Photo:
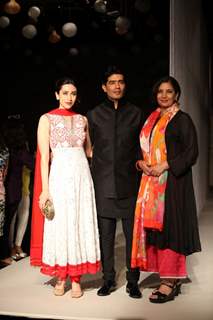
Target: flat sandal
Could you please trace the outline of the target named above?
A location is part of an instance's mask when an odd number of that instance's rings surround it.
[[[60,296],[64,295],[65,291],[65,282],[63,286],[61,284],[57,283],[56,284],[54,288],[54,292],[53,290],[55,296]]]
[[[76,291],[71,289],[71,297],[74,298],[81,298],[79,297],[83,296],[83,291],[81,290],[76,290]]]

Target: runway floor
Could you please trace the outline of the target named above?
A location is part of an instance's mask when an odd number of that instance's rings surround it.
[[[14,319],[14,317],[21,319],[27,318],[36,319],[61,319],[84,320],[185,320],[213,320],[213,241],[212,237],[213,229],[213,199],[208,201],[207,205],[200,215],[200,229],[202,245],[202,252],[193,255],[188,258],[188,267],[189,279],[182,286],[182,294],[177,297],[174,301],[160,305],[151,304],[148,299],[153,287],[158,283],[159,279],[153,274],[141,273],[140,281],[140,285],[143,295],[142,299],[133,299],[129,297],[125,291],[124,247],[124,241],[120,226],[118,223],[116,242],[116,262],[118,289],[109,296],[105,297],[98,297],[96,293],[101,283],[101,273],[94,276],[84,276],[83,281],[84,295],[79,299],[75,299],[71,298],[68,284],[66,295],[59,297],[53,296],[53,285],[55,280],[43,275],[39,272],[39,268],[31,267],[29,263],[29,257],[13,263],[12,265],[0,270],[0,319]]]

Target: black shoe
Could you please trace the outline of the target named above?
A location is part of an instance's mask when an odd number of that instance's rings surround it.
[[[103,286],[97,291],[97,295],[100,296],[106,296],[112,294],[110,293],[116,290],[116,283],[113,281],[105,281]]]
[[[162,281],[161,284],[165,285],[170,288],[171,288],[171,292],[167,295],[159,291],[160,287],[160,286],[151,294],[156,297],[154,298],[151,297],[149,298],[150,302],[155,303],[165,303],[174,300],[176,296],[178,296],[181,292],[181,282],[179,281],[175,281],[173,284],[167,283],[164,281]]]
[[[126,290],[126,291],[132,299],[133,298],[141,298],[142,296],[142,295],[138,286],[138,284],[127,283]]]

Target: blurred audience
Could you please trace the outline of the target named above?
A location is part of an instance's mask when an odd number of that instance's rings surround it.
[[[3,236],[0,245],[0,260],[7,264],[11,264],[13,261],[26,256],[21,246],[28,222],[30,202],[29,199],[29,179],[30,171],[32,171],[34,159],[33,154],[29,151],[27,137],[23,122],[15,117],[11,117],[3,126],[3,133],[6,144],[9,150],[9,162],[7,176],[5,182],[6,197],[5,206],[5,221],[3,231]]]
[[[5,180],[7,172],[8,166],[9,155],[9,151],[5,143],[2,133],[0,131],[0,244],[2,241],[3,233],[3,229],[5,218]],[[1,265],[3,266],[8,263],[7,258],[6,261],[1,261]],[[0,246],[0,256],[1,254],[1,244]]]

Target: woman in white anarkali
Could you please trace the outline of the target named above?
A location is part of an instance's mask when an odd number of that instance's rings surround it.
[[[48,275],[57,277],[57,282],[54,291],[54,295],[64,295],[65,279],[69,276],[72,283],[71,296],[77,298],[83,294],[80,284],[80,276],[87,273],[97,273],[100,269],[100,258],[99,239],[93,182],[90,173],[87,157],[91,155],[91,147],[88,129],[87,118],[70,110],[76,102],[77,94],[77,89],[73,80],[68,78],[64,78],[57,81],[56,86],[56,97],[59,102],[59,108],[53,110],[41,116],[38,125],[38,145],[35,178],[32,224],[31,243],[31,265],[41,265],[41,272]],[[53,220],[42,217],[41,212],[48,200],[52,201],[55,213]],[[35,181],[40,179],[41,189],[38,188],[39,183]],[[49,166],[50,158],[51,156],[51,165]]]

